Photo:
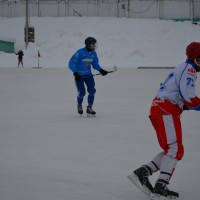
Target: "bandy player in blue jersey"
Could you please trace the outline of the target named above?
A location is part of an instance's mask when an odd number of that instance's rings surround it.
[[[181,160],[184,154],[184,147],[182,141],[182,130],[180,118],[181,113],[185,110],[195,110],[200,111],[200,98],[196,95],[195,90],[195,84],[197,77],[197,73],[200,69],[200,43],[193,42],[187,46],[186,51],[187,59],[185,62],[174,69],[161,84],[159,89],[153,100],[150,110],[150,115],[149,117],[155,130],[159,144],[162,149],[162,151],[155,156],[151,161],[137,169],[132,174],[127,177],[134,183],[135,180],[138,180],[142,187],[149,191],[150,199],[158,199],[162,196],[168,197],[179,198],[179,193],[169,190],[167,186],[172,176],[177,164],[177,162]],[[152,173],[159,171],[159,176],[156,182],[154,188],[151,184],[148,178]]]
[[[69,66],[68,67],[70,68],[74,75],[76,86],[78,91],[77,102],[77,109],[78,113],[82,115],[83,114],[83,110],[82,105],[84,97],[86,93],[85,86],[86,84],[88,95],[88,99],[87,97],[88,104],[86,112],[90,115],[95,115],[96,113],[92,108],[94,102],[95,92],[96,94],[95,83],[94,78],[91,72],[91,67],[100,72],[103,76],[107,75],[107,71],[101,68],[99,64],[99,62],[97,54],[95,51],[97,43],[96,39],[92,37],[89,37],[85,39],[85,47],[78,50],[71,58],[69,62]]]

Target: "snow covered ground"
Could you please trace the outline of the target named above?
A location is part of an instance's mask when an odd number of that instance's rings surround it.
[[[139,66],[173,66],[178,64],[185,59],[185,48],[191,41],[200,41],[200,26],[193,25],[190,21],[182,22],[176,22],[168,20],[148,19],[106,18],[108,17],[82,17],[52,18],[48,17],[44,18],[39,18],[35,17],[30,19],[30,26],[35,27],[35,43],[29,43],[28,49],[25,51],[24,62],[26,68],[34,67],[38,65],[37,55],[39,49],[41,56],[40,61],[40,65],[46,68],[62,68],[66,67],[69,59],[77,49],[84,46],[84,41],[86,37],[91,36],[95,37],[98,42],[98,47],[97,52],[102,66],[107,67],[114,65],[125,68],[135,68]],[[0,18],[0,37],[8,37],[16,39],[15,51],[25,48],[24,37],[25,18]],[[0,53],[0,67],[7,67],[12,68],[17,66],[17,56],[14,54],[8,54]]]
[[[182,23],[178,22],[140,19],[92,18],[34,18],[30,20],[36,28],[36,43],[29,46],[25,52],[25,69],[16,68],[17,55],[1,53],[0,60],[0,200],[7,200],[132,200],[145,199],[144,195],[127,180],[126,176],[136,168],[152,159],[160,150],[154,131],[148,118],[149,107],[161,81],[167,76],[169,70],[135,69],[139,66],[173,66],[179,64],[185,60],[185,46],[192,41],[200,41],[200,27],[186,22]],[[98,52],[102,66],[110,70],[109,66],[118,65],[118,71],[104,77],[100,76],[95,76],[97,93],[94,107],[97,113],[95,118],[80,117],[76,113],[76,91],[71,73],[67,67],[68,59],[76,49],[82,46],[84,39],[89,35],[95,36],[99,40]],[[194,111],[185,111],[182,115],[183,137],[185,149],[184,159],[178,163],[177,168],[171,181],[170,187],[180,193],[180,200],[195,200],[200,198],[199,183],[200,178],[199,169],[200,164],[199,143],[200,138],[199,129],[199,113]],[[24,49],[23,37],[24,17],[15,19],[0,19],[0,34],[16,38],[16,48]],[[37,50],[41,53],[40,63],[43,68],[39,69],[31,68],[37,65]],[[197,94],[200,95],[199,80],[197,80]],[[157,177],[156,173],[151,180],[153,184]],[[86,107],[86,100],[83,105]]]

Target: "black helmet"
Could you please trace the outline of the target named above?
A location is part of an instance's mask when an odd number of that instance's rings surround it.
[[[97,40],[96,39],[92,37],[89,37],[85,39],[85,43],[86,47],[88,47],[93,43],[97,43]]]

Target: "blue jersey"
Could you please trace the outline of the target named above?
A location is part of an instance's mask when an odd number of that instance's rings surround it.
[[[95,70],[99,70],[102,69],[99,64],[98,58],[96,52],[94,51],[90,52],[85,48],[81,48],[83,49],[79,49],[71,58],[69,62],[69,67],[73,73],[76,72],[80,73],[78,74],[83,76],[86,75],[91,74],[91,65]]]

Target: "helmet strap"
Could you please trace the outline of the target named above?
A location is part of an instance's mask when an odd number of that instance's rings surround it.
[[[91,50],[87,45],[86,48],[88,52],[92,52],[94,50]]]
[[[196,59],[194,59],[195,65],[199,67],[200,67],[200,63],[199,65]]]
[[[200,70],[200,63],[199,65],[196,59],[194,59],[194,62],[196,66],[196,71],[199,72]]]

